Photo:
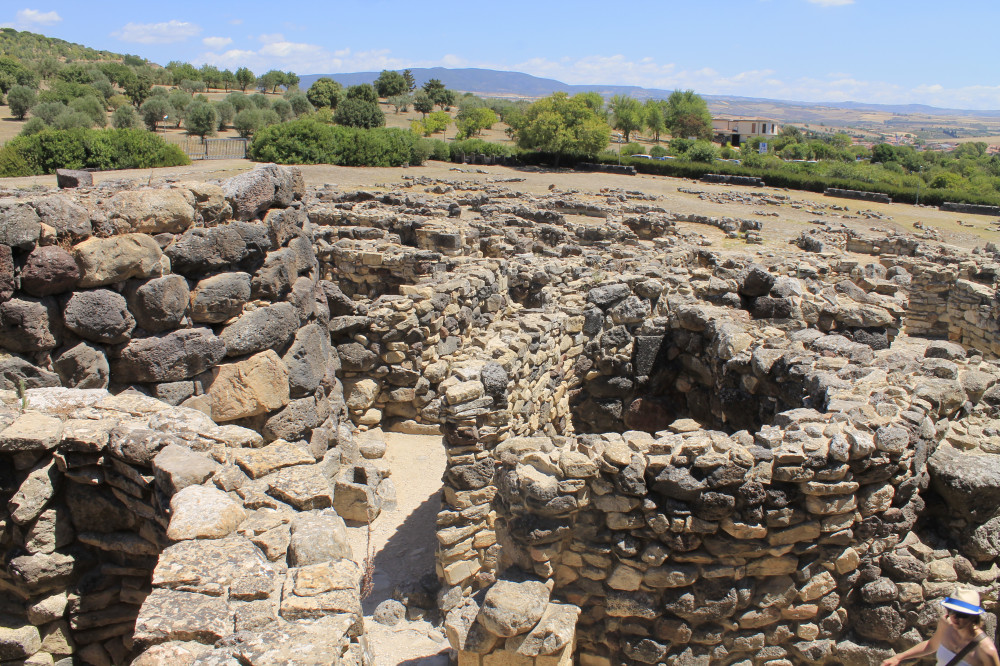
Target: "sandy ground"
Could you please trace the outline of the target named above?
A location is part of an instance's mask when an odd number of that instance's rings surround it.
[[[442,631],[424,619],[406,620],[393,627],[387,627],[374,621],[371,616],[378,604],[393,597],[394,590],[399,586],[416,582],[435,571],[435,519],[441,505],[441,486],[446,460],[441,436],[407,435],[386,432],[387,453],[384,459],[388,461],[398,497],[396,510],[381,513],[372,524],[371,545],[375,568],[373,592],[363,602],[366,630],[376,666],[447,666],[451,651]],[[366,526],[348,526],[349,537],[356,561],[363,563],[368,535]]]

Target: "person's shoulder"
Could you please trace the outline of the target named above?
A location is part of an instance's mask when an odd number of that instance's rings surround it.
[[[984,655],[993,656],[998,656],[997,648],[992,640],[987,637],[980,641],[977,646],[976,652]]]

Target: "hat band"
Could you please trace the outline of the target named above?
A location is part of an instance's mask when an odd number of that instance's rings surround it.
[[[982,607],[954,598],[948,597],[944,600],[943,604],[950,607],[955,610],[972,614],[979,614],[983,613]]]

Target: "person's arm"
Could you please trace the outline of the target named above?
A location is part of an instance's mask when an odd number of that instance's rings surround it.
[[[979,643],[976,649],[977,656],[979,657],[982,662],[991,666],[1000,666],[1000,657],[994,644],[988,638]]]
[[[918,658],[930,654],[936,653],[940,640],[941,635],[944,630],[944,620],[940,619],[934,635],[930,638],[882,662],[881,666],[898,666],[905,660]],[[999,663],[993,666],[1000,666]]]

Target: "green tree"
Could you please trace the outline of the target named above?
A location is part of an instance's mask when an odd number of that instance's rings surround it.
[[[374,87],[369,84],[359,84],[347,88],[345,96],[346,99],[356,99],[374,104],[378,104],[378,95]]]
[[[573,97],[580,100],[595,112],[599,117],[606,117],[606,112],[604,106],[604,99],[599,93],[591,91],[577,94]]]
[[[411,92],[416,89],[416,82],[412,72],[410,69],[405,69],[402,74],[406,84],[406,91]]]
[[[441,81],[435,78],[428,81],[423,85],[423,90],[433,101],[437,105],[445,110],[456,103],[456,93],[452,90],[447,89]]]
[[[206,89],[206,82],[199,80],[183,79],[178,86],[181,90],[191,94],[198,92],[204,92]]]
[[[396,95],[400,95],[407,91],[407,83],[403,75],[399,72],[388,70],[382,70],[379,76],[373,83],[379,97],[384,98],[388,98]]]
[[[284,84],[287,90],[290,90],[298,87],[300,81],[300,77],[292,71],[284,72]]]
[[[571,98],[565,93],[557,93],[532,104],[516,119],[513,128],[518,146],[523,149],[531,149],[554,153],[558,165],[558,157],[563,154],[595,155],[606,147],[610,138],[610,128],[583,99]]]
[[[719,147],[708,141],[702,140],[697,142],[686,151],[686,158],[690,161],[694,162],[713,163],[719,156]]]
[[[301,92],[297,92],[287,97],[287,99],[295,116],[298,117],[313,111],[313,106],[310,102],[305,94]]]
[[[292,107],[289,101],[285,99],[277,99],[272,103],[271,107],[278,115],[282,123],[285,122],[292,118],[294,114],[293,113]]]
[[[242,138],[249,138],[256,132],[264,127],[266,123],[263,111],[255,107],[240,110],[235,116],[233,120],[233,127]]]
[[[421,113],[422,117],[426,118],[426,115],[432,111],[434,106],[434,101],[425,91],[420,91],[415,94],[413,102],[414,110]]]
[[[7,96],[10,109],[12,116],[19,120],[23,120],[33,105],[34,106],[37,100],[37,95],[34,89],[26,86],[16,85],[10,89]]]
[[[611,98],[609,104],[612,114],[612,127],[623,132],[625,141],[629,142],[631,133],[640,129],[644,126],[645,122],[643,105],[637,100],[628,96],[616,95]]]
[[[134,106],[138,108],[151,96],[152,80],[148,75],[142,74],[138,74],[127,78],[122,86],[124,92]]]
[[[257,80],[258,88],[263,92],[271,91],[272,93],[276,93],[279,86],[285,85],[286,81],[286,76],[284,72],[277,70],[269,70]]]
[[[235,74],[231,70],[227,69],[222,71],[221,76],[221,83],[224,89],[228,94],[237,84],[237,80]]]
[[[149,131],[155,132],[159,124],[167,121],[174,111],[170,105],[168,100],[161,96],[156,96],[146,100],[139,109],[139,112],[143,122]]]
[[[198,71],[200,80],[204,81],[207,87],[217,89],[221,87],[222,79],[222,74],[215,65],[204,64]]]
[[[31,107],[31,114],[36,118],[42,119],[46,124],[50,125],[54,122],[55,118],[68,109],[68,106],[62,102],[41,102]]]
[[[408,94],[401,94],[399,95],[395,95],[388,98],[387,102],[394,107],[396,113],[407,111],[409,106],[413,103],[413,97]]]
[[[202,101],[196,101],[191,103],[185,111],[184,123],[184,127],[187,133],[191,135],[196,135],[203,138],[207,135],[214,135],[219,122],[216,110],[210,103]]]
[[[107,123],[107,112],[104,103],[95,96],[86,96],[72,99],[69,105],[72,110],[85,114],[91,119],[91,126],[105,127]]]
[[[236,113],[245,109],[253,107],[256,108],[249,96],[248,96],[241,92],[232,92],[225,99],[232,105]]]
[[[683,91],[675,90],[669,97],[667,101],[666,125],[673,138],[689,138],[712,139],[712,119],[705,100],[691,90]]]
[[[213,103],[218,119],[218,130],[222,130],[231,123],[236,112],[232,104],[225,100],[221,100]]]
[[[327,108],[336,109],[342,93],[342,85],[338,82],[328,77],[321,77],[311,85],[306,94],[309,102],[316,108]]]
[[[650,132],[654,139],[654,143],[659,143],[661,134],[666,130],[666,115],[664,105],[661,100],[648,99],[644,104],[645,118],[645,126]]]
[[[339,125],[368,129],[385,126],[385,115],[377,104],[357,97],[349,97],[339,104],[334,115],[334,121]],[[374,93],[374,89],[367,85],[367,87]]]
[[[257,108],[263,110],[267,109],[271,107],[271,102],[265,94],[259,92],[249,96],[251,103]]]
[[[492,109],[484,107],[470,109],[467,113],[459,113],[457,121],[458,134],[458,138],[465,138],[477,136],[484,130],[490,128],[500,120]]]
[[[236,82],[243,92],[256,81],[256,77],[251,70],[245,67],[241,67],[236,70],[235,75]]]
[[[114,129],[133,129],[138,127],[140,122],[137,114],[132,106],[119,106],[112,114],[111,122]]]

